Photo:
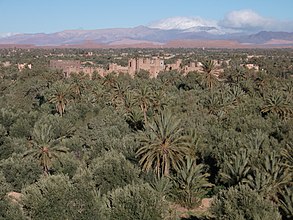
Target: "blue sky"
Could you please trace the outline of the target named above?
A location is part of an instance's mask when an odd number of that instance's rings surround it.
[[[231,24],[231,19],[234,19],[235,15],[234,11],[247,10],[253,12],[255,16],[259,15],[258,20],[265,19],[262,21],[273,21],[282,22],[284,29],[290,23],[289,32],[293,21],[293,0],[200,0],[202,1],[194,0],[0,0],[0,18],[1,22],[0,29],[0,33],[14,32],[15,33],[38,33],[42,32],[49,33],[71,29],[94,29],[124,27],[134,27],[140,25],[147,25],[155,21],[175,16],[186,17],[199,17],[203,19],[221,21],[225,26],[233,25],[238,27],[236,23]],[[241,19],[241,25],[247,25],[243,19],[243,14],[236,19]],[[225,19],[230,14],[229,20]],[[249,13],[245,15],[249,17]]]

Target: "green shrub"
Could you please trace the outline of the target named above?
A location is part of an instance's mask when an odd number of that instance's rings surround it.
[[[125,186],[129,184],[138,182],[139,173],[139,169],[134,167],[122,154],[115,151],[111,151],[102,156],[103,157],[98,157],[91,162],[90,168],[92,172],[95,185],[100,191],[103,195],[104,194],[111,190],[116,188]]]
[[[131,220],[151,220],[162,219],[165,208],[164,203],[161,199],[159,194],[153,190],[151,188],[148,184],[142,184],[140,185],[129,185],[123,188],[119,188],[113,191],[107,195],[106,200],[106,218],[108,219]]]
[[[67,153],[65,154],[60,154],[58,157],[58,159],[56,158],[53,159],[52,163],[52,167],[54,167],[54,173],[57,172],[55,173],[62,174],[60,173],[67,175],[71,178],[73,177],[77,169],[80,164],[80,162],[73,153]]]
[[[0,220],[24,220],[26,219],[22,212],[22,211],[19,205],[17,204],[12,203],[9,199],[5,198],[4,199],[0,199]]]
[[[271,201],[267,200],[260,196],[257,192],[252,190],[246,186],[241,185],[236,187],[232,187],[227,190],[220,191],[216,196],[212,204],[211,211],[217,220],[278,220],[282,219],[279,212],[278,212],[277,208]]]
[[[38,163],[30,157],[24,158],[20,155],[14,155],[6,160],[2,160],[0,164],[0,169],[3,173],[6,179],[6,181],[12,185],[14,191],[20,191],[23,187],[35,182],[36,182],[42,173],[42,171]]]
[[[70,192],[73,188],[69,181],[69,178],[63,175],[52,176],[44,177],[38,181],[38,182],[27,187],[22,190],[23,194],[23,201],[24,210],[26,214],[29,218],[38,220],[39,219],[53,220],[58,219],[71,219],[68,207],[70,202],[69,198]]]
[[[72,183],[73,187],[72,191],[70,193],[70,199],[69,197],[70,203],[69,208],[71,211],[73,218],[77,220],[99,219],[103,219],[102,205],[102,198],[99,193],[99,192],[95,190],[94,182],[93,181],[92,174],[88,168],[82,166],[77,169],[76,173],[72,179]]]

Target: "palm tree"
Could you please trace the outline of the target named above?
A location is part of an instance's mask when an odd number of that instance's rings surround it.
[[[212,90],[213,87],[216,81],[217,80],[215,74],[214,76],[215,65],[214,61],[209,59],[202,62],[202,68],[203,70],[206,74],[204,78],[205,78],[205,82],[210,90]]]
[[[237,84],[242,81],[245,80],[245,75],[247,74],[247,70],[242,66],[241,67],[239,63],[238,65],[232,65],[230,69],[226,72],[228,72],[227,79],[227,81],[230,83]]]
[[[124,98],[124,109],[126,113],[126,114],[132,112],[133,108],[135,107],[135,103],[134,96],[132,91],[127,91],[126,93],[125,91]]]
[[[26,152],[25,151],[24,157],[29,156],[31,156],[39,160],[41,166],[45,175],[48,175],[51,167],[52,161],[53,157],[54,158],[58,159],[58,154],[61,153],[66,153],[67,149],[58,145],[55,145],[60,141],[58,140],[54,140],[52,137],[52,127],[46,124],[42,124],[34,127],[33,134],[33,138],[31,142],[31,149]]]
[[[125,85],[119,81],[118,81],[113,84],[113,88],[111,92],[112,92],[111,97],[111,102],[115,107],[122,106],[124,104],[125,96],[126,92],[128,91],[130,87],[127,85]]]
[[[225,113],[227,112],[234,107],[235,99],[236,99],[234,94],[230,93],[230,90],[226,89],[226,90],[223,89],[222,91],[218,92],[213,92],[209,93],[205,99],[203,101],[204,106],[208,108],[209,112],[209,113],[214,114],[220,116]]]
[[[221,179],[224,183],[226,183],[230,186],[237,185],[237,184],[245,182],[250,170],[251,170],[250,163],[250,152],[247,151],[249,150],[244,149],[240,149],[240,151],[239,152],[235,152],[230,159],[225,153],[224,158],[224,163],[220,173]]]
[[[284,161],[283,166],[287,167],[289,169],[290,173],[292,173],[293,175],[293,148],[292,144],[287,144],[286,148],[283,149],[281,153],[281,154],[285,160],[285,163]]]
[[[113,73],[107,74],[104,78],[104,82],[101,84],[108,87],[113,87],[116,81],[117,81],[116,76],[116,74],[112,72]]]
[[[285,187],[283,191],[280,194],[280,200],[279,198],[280,207],[282,211],[283,215],[285,215],[287,219],[292,219],[293,217],[293,188],[292,186],[290,187]]]
[[[177,174],[173,179],[175,184],[175,186],[178,190],[176,194],[182,202],[184,206],[186,206],[190,208],[195,204],[199,202],[206,192],[205,193],[205,188],[211,187],[214,185],[208,182],[208,180],[209,174],[205,172],[204,165],[202,164],[196,164],[196,162],[195,158],[190,158],[192,157],[187,156],[184,164],[180,170]]]
[[[85,81],[87,76],[83,75],[79,73],[78,74],[74,73],[70,76],[69,80],[71,85],[71,90],[76,97],[78,98],[82,95],[85,88],[86,88]]]
[[[155,117],[153,122],[147,126],[146,132],[141,132],[140,141],[142,146],[137,152],[137,157],[140,157],[139,163],[145,171],[149,171],[150,169],[154,169],[156,174],[159,176],[163,175],[168,177],[171,169],[179,170],[184,161],[185,156],[190,153],[190,149],[191,141],[189,136],[183,134],[183,130],[180,126],[180,121],[172,116],[170,112],[162,112]]]
[[[169,100],[169,97],[167,97],[164,91],[162,90],[164,89],[159,88],[157,89],[156,89],[153,95],[152,103],[152,107],[156,113],[157,112],[162,111],[167,104]]]
[[[283,85],[283,89],[286,93],[288,97],[289,96],[292,100],[293,96],[293,80],[287,82]]]
[[[56,111],[62,116],[64,115],[66,105],[69,103],[70,85],[62,83],[63,82],[58,82],[54,85],[53,86],[51,91],[51,95],[49,101],[50,102],[54,104],[55,104]]]
[[[143,116],[140,110],[135,108],[134,108],[125,114],[126,120],[126,121],[129,125],[134,131],[142,130],[144,129]]]
[[[98,84],[94,85],[92,90],[91,91],[90,98],[91,96],[91,102],[94,103],[98,103],[103,97],[105,93],[105,92],[102,86]]]
[[[245,95],[245,94],[241,87],[237,86],[233,86],[233,88],[232,86],[228,92],[228,96],[229,95],[231,96],[233,101],[231,101],[235,104],[237,104],[239,102],[241,97]]]
[[[144,116],[144,121],[146,125],[147,122],[147,112],[149,108],[151,105],[153,98],[152,92],[149,86],[143,86],[140,90],[136,90],[135,94],[134,95],[134,99],[135,101],[139,106]]]
[[[268,95],[266,99],[265,100],[265,106],[261,109],[261,113],[271,113],[276,114],[282,118],[285,118],[293,114],[293,109],[291,105],[290,107],[288,100],[281,93],[275,92],[273,93]]]
[[[271,200],[278,201],[277,196],[281,189],[287,185],[292,184],[292,176],[288,169],[281,164],[281,160],[274,151],[268,155],[266,155],[265,159],[259,168],[255,168],[251,175],[248,176],[248,180],[247,182],[250,187],[255,190],[262,194],[266,197],[270,198]]]
[[[207,108],[208,109],[210,114],[217,114],[217,112],[221,110],[222,107],[223,109],[223,100],[221,99],[221,95],[216,93],[210,93],[203,101],[202,99],[205,108],[206,106]]]
[[[157,192],[158,192],[162,199],[165,201],[167,196],[171,193],[172,187],[172,183],[170,178],[164,176],[155,178],[154,179],[150,184],[153,189]]]

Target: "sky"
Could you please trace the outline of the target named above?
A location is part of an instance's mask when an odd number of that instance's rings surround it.
[[[51,33],[64,30],[81,29],[87,30],[107,28],[117,28],[132,27],[143,25],[154,27],[159,27],[167,29],[178,23],[178,28],[191,23],[204,23],[205,25],[214,24],[226,28],[268,29],[283,30],[293,32],[293,0],[186,0],[0,0],[0,34],[15,33]]]

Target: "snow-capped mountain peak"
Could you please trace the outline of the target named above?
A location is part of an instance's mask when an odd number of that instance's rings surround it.
[[[199,17],[172,17],[164,19],[151,23],[148,27],[152,28],[156,28],[166,30],[176,29],[179,30],[184,30],[199,27],[217,27],[217,22],[212,20],[206,20]]]

